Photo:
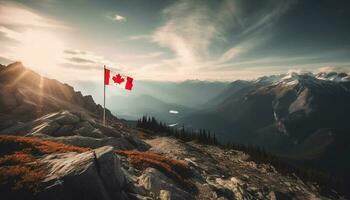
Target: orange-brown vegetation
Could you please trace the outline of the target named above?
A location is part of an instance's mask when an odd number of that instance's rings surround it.
[[[136,169],[143,170],[148,167],[152,167],[157,169],[161,171],[171,178],[173,178],[177,181],[184,186],[188,187],[192,187],[190,183],[185,179],[188,179],[191,174],[191,170],[185,161],[172,159],[160,154],[149,152],[144,152],[129,150],[117,150],[116,153],[127,157],[130,164],[136,168]]]
[[[15,191],[24,194],[31,194],[39,191],[41,181],[44,179],[47,173],[42,165],[38,161],[36,157],[48,154],[60,152],[60,153],[67,152],[83,152],[89,150],[86,148],[82,148],[55,142],[46,141],[38,138],[33,137],[11,136],[0,136],[0,193],[7,193],[11,191]]]
[[[66,152],[84,152],[88,150],[87,148],[83,148],[65,144],[43,140],[35,137],[8,136],[4,135],[5,136],[0,136],[0,145],[1,143],[0,152],[0,156],[2,156],[8,154],[12,154],[15,152],[19,151],[36,156],[46,154],[61,152],[61,153]]]

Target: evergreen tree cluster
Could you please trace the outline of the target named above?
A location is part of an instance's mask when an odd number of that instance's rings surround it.
[[[143,116],[142,118],[137,121],[137,128],[143,128],[141,129],[151,130],[154,134],[172,136],[187,142],[188,141],[195,141],[202,144],[214,145],[218,145],[219,144],[215,134],[213,134],[209,131],[204,129],[200,129],[196,131],[192,129],[190,130],[186,130],[184,126],[184,125],[180,128],[176,128],[167,126],[166,124],[158,121],[153,117],[147,116]]]

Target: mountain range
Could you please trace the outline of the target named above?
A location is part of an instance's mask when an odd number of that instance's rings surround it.
[[[56,80],[45,78],[26,68],[20,63],[14,63],[7,66],[0,65],[0,196],[9,199],[119,199],[222,199],[341,199],[342,195],[336,192],[337,188],[329,193],[324,193],[322,184],[311,180],[302,179],[294,174],[283,174],[280,169],[267,162],[259,162],[247,151],[216,145],[210,145],[196,141],[185,141],[166,134],[158,134],[149,130],[129,127],[125,121],[116,117],[107,110],[107,126],[102,123],[102,106],[95,103],[92,97],[83,95],[72,87]],[[242,83],[242,89],[230,89],[242,94],[242,90],[250,91],[247,100],[252,107],[246,106],[246,110],[254,108],[254,95],[262,95],[275,91],[268,84],[259,89],[254,87],[250,89],[245,88],[257,83]],[[284,132],[271,124],[272,133],[295,138],[303,138],[305,134],[294,134],[287,125]],[[277,120],[285,119],[289,115],[282,110],[277,113]],[[271,121],[267,120],[254,125],[251,130],[263,127]],[[216,102],[219,109],[223,105],[235,105],[225,101]],[[332,129],[332,137],[341,132]],[[308,143],[304,138],[302,145],[312,144],[313,140]],[[252,115],[240,114],[248,120]],[[237,98],[236,103],[243,99]],[[276,82],[276,88],[281,82]],[[226,98],[233,98],[229,94]],[[268,97],[260,97],[259,100]]]
[[[350,162],[346,155],[350,152],[348,145],[350,141],[350,117],[350,78],[349,74],[333,72],[325,73],[293,73],[263,77],[250,81],[234,81],[203,110],[198,110],[184,117],[181,122],[190,127],[200,127],[210,129],[216,132],[219,140],[242,144],[257,145],[275,153],[306,162],[310,162],[315,166],[343,175],[348,173]]]
[[[228,84],[228,82],[206,81],[190,80],[181,82],[149,81],[135,80],[135,86],[132,92],[125,92],[112,87],[107,87],[106,97],[106,105],[116,116],[130,120],[136,120],[145,115],[153,116],[168,122],[171,123],[193,111],[204,106],[213,98],[221,93]],[[100,83],[81,81],[76,81],[71,83],[76,88],[80,89],[86,94],[92,95],[97,102],[102,103],[103,101],[102,97],[103,91]],[[178,115],[169,115],[169,110],[174,110],[178,111]]]

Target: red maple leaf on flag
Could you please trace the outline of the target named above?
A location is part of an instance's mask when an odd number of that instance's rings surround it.
[[[117,75],[112,78],[112,79],[115,83],[120,84],[124,82],[126,80],[123,78],[122,77],[120,74],[117,74]]]

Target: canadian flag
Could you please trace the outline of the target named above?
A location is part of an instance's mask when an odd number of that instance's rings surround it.
[[[133,78],[128,76],[121,75],[120,73],[113,74],[110,69],[104,68],[104,85],[109,85],[111,84],[122,87],[127,90],[132,90],[133,86]]]

